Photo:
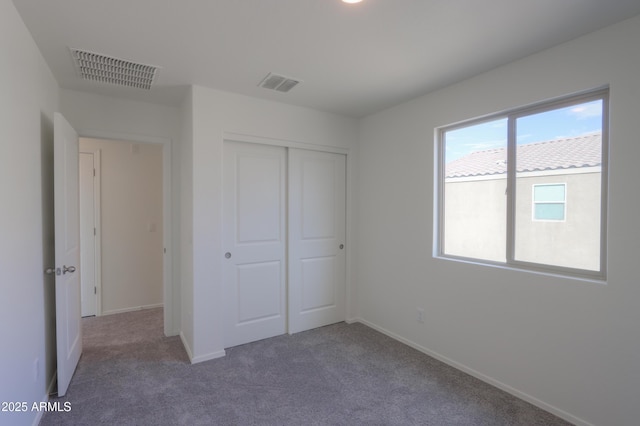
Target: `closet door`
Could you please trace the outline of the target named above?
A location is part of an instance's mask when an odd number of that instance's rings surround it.
[[[223,207],[225,259],[223,268],[225,292],[225,348],[286,333],[286,148],[235,142],[224,142],[224,192]]]
[[[346,155],[297,149],[289,149],[289,236],[288,240],[289,278],[289,334],[338,322],[345,320],[346,276],[345,234],[346,161]]]

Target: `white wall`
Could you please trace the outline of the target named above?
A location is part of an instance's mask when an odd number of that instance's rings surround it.
[[[637,424],[640,389],[640,290],[637,270],[640,236],[637,213],[640,208],[640,192],[636,189],[640,178],[640,132],[637,124],[640,99],[640,17],[637,17],[363,119],[360,137],[358,211],[359,250],[357,260],[359,316],[366,322],[397,336],[580,424],[624,425]],[[434,259],[433,250],[434,127],[607,84],[611,86],[608,283],[604,284]],[[424,325],[414,320],[417,307],[425,308]]]
[[[2,271],[0,282],[0,335],[3,339],[0,354],[0,401],[23,401],[29,404],[29,411],[22,413],[0,412],[0,424],[31,425],[39,414],[30,410],[32,402],[47,400],[47,391],[55,371],[55,336],[54,285],[52,277],[43,275],[44,269],[53,265],[53,113],[58,107],[58,86],[10,0],[0,0],[0,117],[0,267]]]
[[[192,223],[193,251],[193,278],[191,300],[183,302],[183,307],[193,307],[193,340],[186,343],[190,348],[193,362],[224,356],[222,309],[222,207],[222,147],[225,133],[238,133],[266,138],[320,145],[326,145],[351,149],[348,156],[352,162],[357,136],[357,120],[304,108],[217,91],[196,86],[192,88],[192,109],[189,114],[192,120],[192,182],[193,212]]]
[[[180,152],[181,120],[179,108],[115,98],[71,90],[61,90],[60,99],[61,111],[73,127],[79,132],[80,136],[88,136],[144,142],[164,142],[164,168],[171,170],[172,181],[163,184],[171,188],[170,195],[164,199],[165,208],[170,214],[170,232],[175,248],[180,246]],[[178,334],[180,325],[180,251],[168,246],[168,252],[173,262],[165,265],[172,279],[173,286],[171,290],[173,303],[165,305],[165,333],[171,335]],[[169,157],[172,163],[166,162]]]
[[[100,198],[101,236],[101,314],[108,314],[159,306],[163,304],[163,246],[162,211],[163,203],[162,170],[163,158],[162,145],[80,138],[80,152],[100,152],[101,188]]]

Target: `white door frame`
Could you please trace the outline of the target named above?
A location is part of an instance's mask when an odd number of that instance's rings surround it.
[[[351,199],[352,189],[352,178],[354,169],[353,156],[348,148],[328,145],[321,145],[310,143],[251,135],[235,132],[223,131],[223,141],[230,141],[279,146],[287,148],[294,148],[341,154],[346,155],[346,207],[345,211],[346,231],[345,247],[346,251],[346,285],[345,306],[346,322],[351,323],[356,322],[356,311],[352,303],[351,266],[351,257],[354,249],[351,236],[352,234],[351,217],[352,205]]]
[[[102,292],[101,271],[102,267],[101,256],[101,184],[101,153],[100,149],[95,149],[89,148],[84,150],[81,148],[79,153],[87,153],[93,155],[93,164],[95,175],[93,180],[94,194],[94,213],[95,235],[94,244],[95,266],[95,274],[94,281],[96,289],[96,316],[102,316]]]
[[[172,204],[172,173],[171,169],[172,159],[172,142],[170,138],[133,134],[87,129],[78,129],[79,138],[89,138],[140,143],[162,144],[163,148],[163,243],[164,250],[163,267],[163,298],[164,320],[164,332],[166,336],[179,335],[179,311],[176,307],[176,303],[179,303],[179,289],[175,288],[173,281],[173,249]]]

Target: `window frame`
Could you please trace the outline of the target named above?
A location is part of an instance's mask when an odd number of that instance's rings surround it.
[[[566,222],[567,212],[567,182],[559,182],[557,183],[546,183],[532,184],[532,221],[537,222]],[[564,190],[564,196],[562,201],[535,201],[535,187],[547,187],[549,186],[563,186]],[[536,217],[536,206],[540,204],[562,204],[563,208],[563,219],[540,219]]]
[[[548,100],[439,127],[435,129],[434,160],[435,169],[434,184],[434,257],[483,265],[556,275],[565,277],[592,280],[601,282],[606,281],[607,265],[607,229],[609,141],[609,85],[599,88]],[[596,271],[524,261],[515,259],[516,169],[512,165],[516,165],[516,120],[520,118],[553,110],[589,102],[599,100],[602,104],[601,155],[600,204],[600,269]],[[445,136],[446,132],[505,118],[507,119],[507,171],[506,260],[502,262],[448,254],[444,252],[445,226],[444,222],[445,214],[444,208],[445,184]],[[566,186],[565,188],[565,221],[566,217]]]

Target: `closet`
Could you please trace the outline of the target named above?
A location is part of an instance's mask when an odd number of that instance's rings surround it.
[[[223,181],[224,260],[223,265],[225,320],[225,348],[287,333],[294,333],[345,320],[346,276],[346,253],[345,244],[346,222],[346,156],[342,154],[279,146],[230,141],[224,141]]]

